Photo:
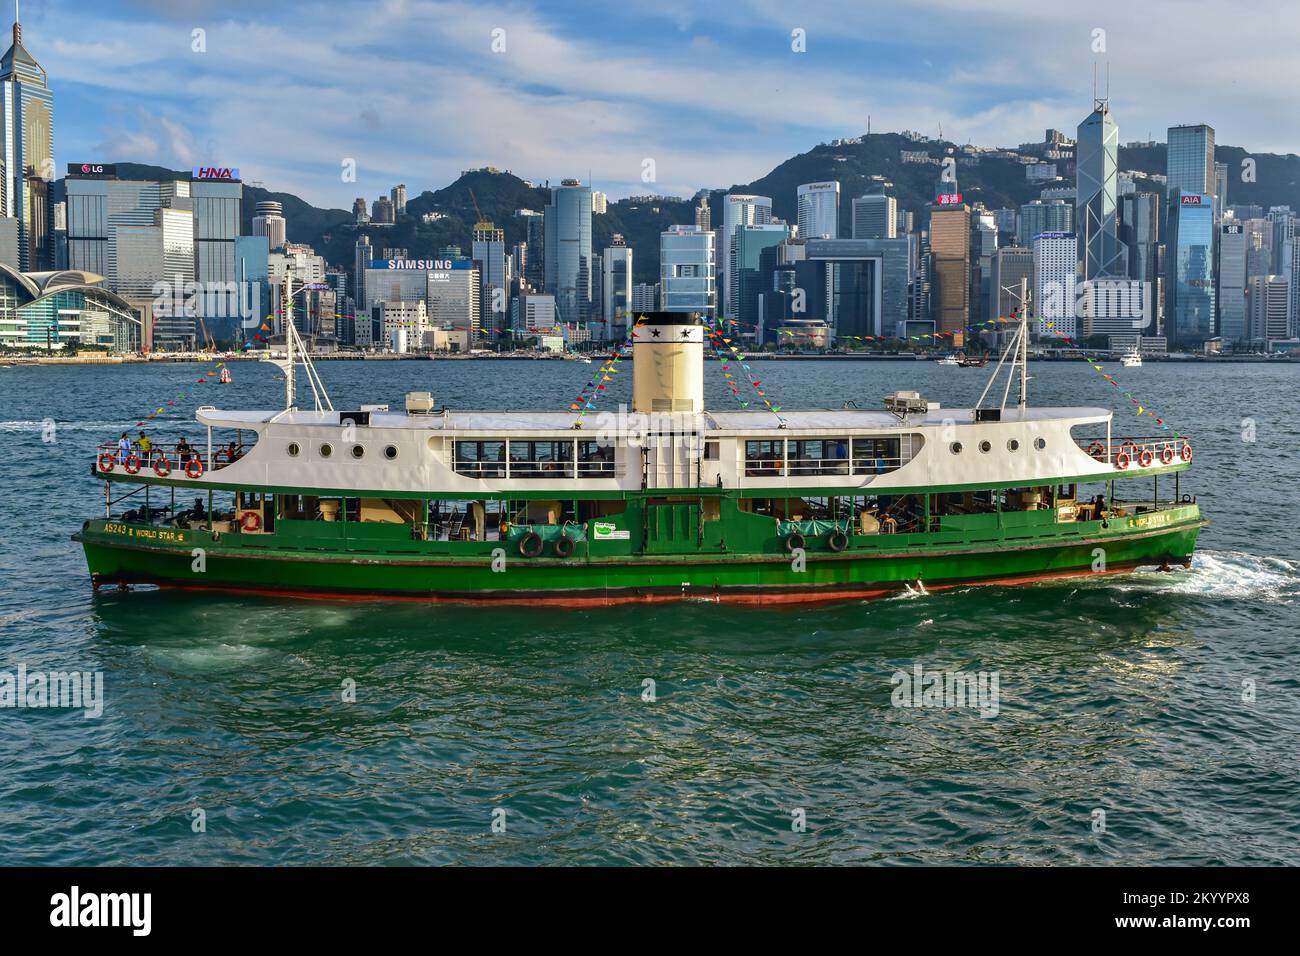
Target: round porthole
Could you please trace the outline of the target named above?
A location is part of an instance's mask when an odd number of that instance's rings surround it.
[[[397,447],[393,445],[387,445],[384,450],[384,455],[386,459],[393,460],[397,457],[398,453]]]
[[[291,442],[287,446],[286,450],[289,457],[297,457],[300,453],[300,448],[299,444],[295,442]]]
[[[364,447],[358,444],[351,447],[351,456],[355,459],[360,459],[364,457],[365,451]]]
[[[1035,439],[1034,445],[1037,450],[1043,450],[1046,446],[1046,442],[1044,438],[1038,437],[1040,438]]]
[[[319,449],[319,453],[322,458],[327,458],[331,457],[333,450],[332,446],[328,443],[323,443]]]
[[[1007,447],[1009,451],[1014,452],[1018,450],[1020,446],[1018,440],[1012,438],[1007,443]]]
[[[991,443],[986,440],[979,442],[979,449],[981,453],[988,453],[991,449]]]
[[[950,446],[950,450],[952,454],[956,455],[961,453],[963,447],[960,442],[952,442]]]

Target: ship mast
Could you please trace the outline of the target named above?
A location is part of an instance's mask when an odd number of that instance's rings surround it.
[[[1001,289],[1019,300],[1019,321],[1014,338],[1003,351],[975,407],[981,408],[986,397],[1010,357],[1011,363],[1007,373],[1007,378],[1000,410],[1004,411],[1016,373],[1016,367],[1019,366],[1019,387],[1018,407],[1023,414],[1027,406],[1027,367],[1029,328],[1028,323],[1031,299],[1027,278],[1021,278],[1018,293],[1010,285]]]

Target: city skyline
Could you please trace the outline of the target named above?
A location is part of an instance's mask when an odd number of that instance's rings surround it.
[[[1294,90],[1281,4],[1263,4],[1216,19],[1214,32],[1171,18],[1156,48],[1125,6],[1105,2],[1078,13],[1018,2],[993,6],[956,0],[869,11],[833,2],[789,13],[761,0],[704,10],[673,2],[627,11],[590,4],[463,5],[458,3],[288,4],[273,9],[237,0],[216,11],[198,3],[115,0],[89,11],[62,0],[22,6],[25,39],[48,69],[61,112],[56,162],[137,162],[180,168],[212,163],[242,167],[245,180],[296,193],[316,205],[347,209],[357,195],[373,198],[406,181],[413,195],[451,183],[462,169],[493,165],[539,182],[573,175],[616,198],[648,192],[685,196],[753,181],[818,142],[871,130],[915,130],[988,147],[1037,140],[1045,127],[1072,129],[1089,95],[1094,67],[1109,71],[1111,101],[1129,139],[1161,138],[1167,126],[1203,122],[1215,126],[1220,140],[1260,151],[1293,152],[1300,124],[1285,107]],[[1251,69],[1236,69],[1216,53],[1234,42],[1249,45]],[[345,160],[356,162],[356,182],[341,178]],[[654,180],[642,180],[646,160],[654,160]],[[1189,60],[1202,60],[1206,69],[1185,70]]]

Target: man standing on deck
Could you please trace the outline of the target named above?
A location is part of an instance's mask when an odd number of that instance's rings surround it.
[[[152,441],[142,429],[135,443],[139,450],[142,461],[147,465],[151,463]]]

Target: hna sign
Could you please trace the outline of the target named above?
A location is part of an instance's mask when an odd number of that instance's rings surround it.
[[[203,180],[240,180],[239,168],[199,167],[192,167],[192,179]]]

